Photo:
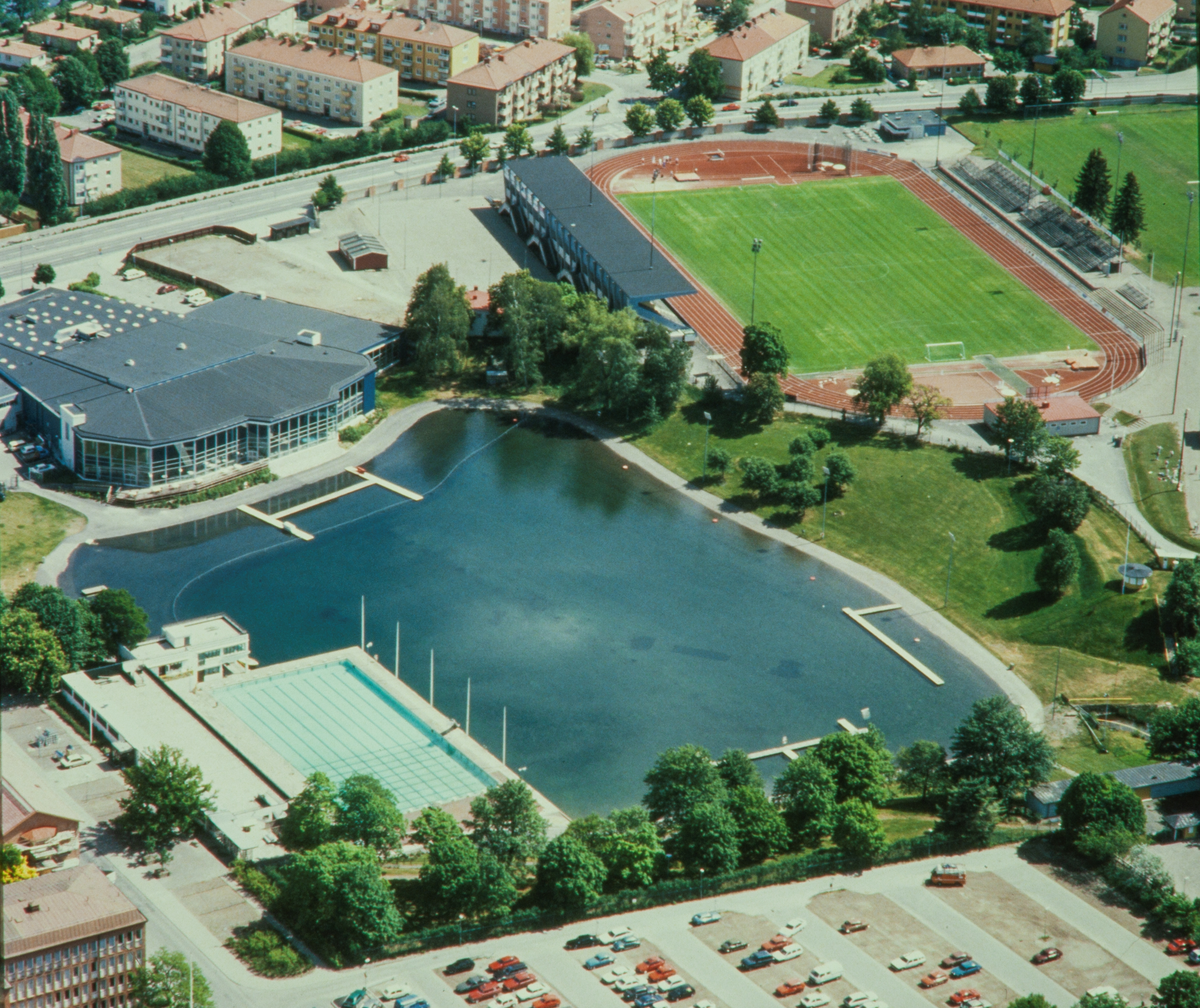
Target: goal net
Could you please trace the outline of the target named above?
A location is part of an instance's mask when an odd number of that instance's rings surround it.
[[[965,344],[960,341],[950,342],[926,343],[926,360],[930,362],[940,362],[956,360],[965,360]]]

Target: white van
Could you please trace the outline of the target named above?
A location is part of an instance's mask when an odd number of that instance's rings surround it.
[[[844,972],[842,964],[836,961],[829,961],[820,964],[811,971],[808,978],[808,984],[812,986],[818,986],[841,978]]]

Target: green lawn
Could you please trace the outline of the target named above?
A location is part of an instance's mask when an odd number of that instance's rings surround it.
[[[307,136],[303,136],[285,129],[281,132],[282,149],[297,148],[308,148],[321,141],[319,141]]]
[[[1118,148],[1117,132],[1124,134],[1120,172],[1134,172],[1144,197],[1146,228],[1140,240],[1141,266],[1148,270],[1150,252],[1155,251],[1155,278],[1169,281],[1181,266],[1187,216],[1186,183],[1196,178],[1197,120],[1195,108],[1181,105],[1133,107],[1092,116],[1082,112],[1038,121],[1035,172],[1069,197],[1074,193],[1076,177],[1090,149],[1101,148],[1115,177]],[[998,143],[1028,166],[1034,127],[1033,121],[1013,120],[956,121],[955,127],[977,145],[977,153],[994,157]],[[1195,284],[1200,277],[1193,226],[1193,247],[1189,257],[1187,285]]]
[[[967,357],[985,352],[1007,357],[1023,353],[1092,345],[1080,332],[942,218],[890,176],[850,180],[813,181],[791,186],[759,185],[662,194],[655,211],[657,237],[744,323],[750,318],[753,238],[764,239],[758,262],[756,320],[776,323],[784,333],[794,372],[805,373],[860,367],[881,352],[894,351],[911,364],[924,361],[925,343],[964,341]],[[649,226],[651,194],[633,194],[622,199]]]
[[[1094,508],[1076,534],[1083,561],[1079,584],[1059,600],[1040,593],[1032,577],[1046,536],[1026,505],[1025,475],[1006,476],[1003,459],[959,453],[872,431],[857,424],[832,422],[832,445],[846,451],[860,475],[844,496],[829,500],[825,546],[893,578],[939,610],[943,607],[951,531],[956,537],[948,616],[1013,666],[1046,701],[1052,695],[1058,648],[1062,647],[1060,691],[1082,696],[1114,692],[1142,699],[1180,699],[1185,689],[1161,677],[1162,653],[1153,595],[1163,591],[1170,574],[1155,572],[1149,591],[1121,596],[1115,567],[1123,558],[1126,528],[1113,514]],[[686,479],[699,478],[705,432],[701,404],[690,403],[634,443]],[[813,421],[791,414],[762,430],[747,431],[717,409],[710,440],[736,458],[755,454],[779,463],[787,457],[787,444]],[[776,501],[761,502],[742,488],[737,472],[712,491],[808,539],[821,538],[821,508],[811,509],[800,522]],[[1135,538],[1129,547],[1132,562],[1149,562],[1150,552]]]
[[[129,149],[123,149],[121,158],[123,187],[127,189],[146,185],[164,178],[189,174],[187,169]]]
[[[835,84],[830,80],[837,67],[828,64],[817,74],[813,76],[804,76],[793,74],[784,78],[786,84],[798,86],[810,89],[835,91],[868,89],[885,86],[882,82],[867,82],[859,78],[852,77],[851,81],[841,84]],[[848,66],[841,67],[848,70]]]
[[[1056,747],[1055,760],[1063,766],[1080,773],[1088,771],[1099,773],[1143,765],[1153,762],[1142,739],[1132,734],[1111,729],[1106,732],[1102,729],[1100,735],[1109,751],[1105,754],[1099,751],[1086,729],[1081,724],[1078,732]]]
[[[67,536],[82,530],[86,523],[85,518],[73,509],[33,494],[10,492],[0,504],[0,589],[9,594],[21,584],[31,579],[42,560]]]
[[[1177,473],[1180,447],[1179,430],[1173,423],[1162,423],[1145,428],[1125,437],[1123,449],[1131,484],[1135,488],[1138,507],[1154,527],[1173,542],[1193,550],[1200,551],[1200,540],[1191,534],[1185,495],[1177,490],[1170,474]]]

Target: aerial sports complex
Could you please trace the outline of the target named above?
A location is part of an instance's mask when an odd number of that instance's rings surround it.
[[[791,359],[783,391],[794,401],[840,410],[853,410],[856,380],[866,362],[881,353],[896,353],[909,364],[917,381],[934,387],[953,401],[949,417],[982,419],[984,404],[1012,395],[1090,400],[1130,383],[1144,367],[1149,327],[1104,279],[1115,254],[1098,234],[1001,166],[984,167],[973,158],[931,172],[895,156],[843,146],[713,136],[678,144],[638,148],[608,158],[586,173],[565,156],[531,159],[505,164],[505,207],[515,229],[556,275],[647,318],[697,333],[715,366],[737,376],[743,327],[751,321],[778,325]]]

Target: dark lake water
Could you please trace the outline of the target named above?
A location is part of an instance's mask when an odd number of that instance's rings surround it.
[[[131,589],[150,616],[152,628],[172,619],[225,611],[250,631],[253,655],[265,665],[359,643],[359,597],[366,595],[367,637],[385,665],[392,666],[395,621],[402,622],[402,678],[426,696],[430,648],[436,648],[436,707],[464,722],[467,678],[472,678],[472,734],[499,755],[503,706],[508,705],[508,762],[572,816],[635,804],[643,793],[642,777],[660,750],[688,741],[719,754],[729,746],[753,750],[836,731],[839,716],[860,724],[864,707],[894,748],[922,737],[946,741],[973,701],[999,691],[981,670],[901,614],[871,617],[947,680],[936,688],[846,617],[840,607],[860,608],[890,601],[819,562],[705,511],[567,426],[482,413],[444,410],[418,423],[368,468],[391,481],[430,495],[418,504],[373,487],[302,513],[293,520],[317,538],[305,544],[237,513],[78,549],[63,583],[68,589],[100,584]],[[341,484],[331,481],[305,491],[309,498]],[[769,775],[783,766],[777,759],[760,765]]]

